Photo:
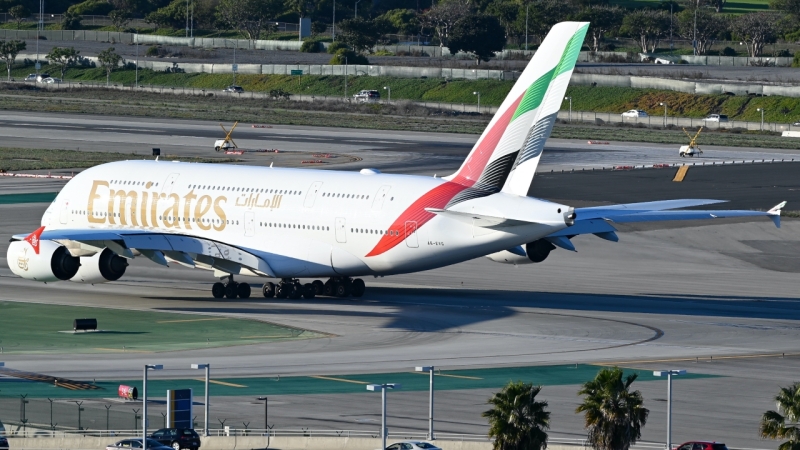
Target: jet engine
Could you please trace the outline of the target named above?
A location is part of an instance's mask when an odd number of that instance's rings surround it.
[[[506,264],[512,264],[517,265],[543,262],[549,255],[552,250],[557,247],[545,239],[540,239],[522,246],[521,246],[487,255],[487,257],[493,261]]]
[[[80,267],[70,280],[74,282],[92,284],[103,283],[120,279],[124,274],[128,265],[127,260],[117,255],[107,248],[91,256],[80,258]]]
[[[26,279],[44,282],[48,282],[71,279],[79,271],[81,262],[80,258],[72,256],[65,247],[53,241],[43,240],[39,242],[39,254],[35,252],[33,247],[27,241],[15,241],[10,243],[7,253],[7,262],[9,267],[14,274]]]

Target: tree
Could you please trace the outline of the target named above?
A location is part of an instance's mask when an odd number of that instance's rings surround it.
[[[770,0],[770,8],[786,12],[796,18],[800,18],[800,0]]]
[[[750,57],[759,57],[762,53],[765,44],[775,42],[778,36],[779,30],[776,24],[779,18],[777,14],[766,12],[745,13],[732,21],[732,29],[738,36],[746,44]]]
[[[423,23],[433,29],[440,42],[440,47],[447,46],[450,32],[456,22],[471,12],[470,4],[468,0],[442,0],[427,11],[422,17]]]
[[[112,26],[116,28],[119,31],[126,27],[131,20],[132,16],[129,10],[121,9],[116,9],[107,14],[112,23]]]
[[[248,39],[254,41],[260,38],[261,33],[271,28],[274,18],[283,13],[283,5],[281,1],[277,0],[221,0],[217,9],[218,17],[223,24],[238,31]]]
[[[26,49],[26,42],[19,40],[12,40],[10,41],[0,40],[0,57],[5,61],[7,66],[8,80],[11,81],[11,70],[17,56],[21,51]]]
[[[554,25],[565,20],[573,14],[574,9],[569,1],[558,0],[539,0],[531,3],[529,14],[529,34],[534,36],[541,41],[547,34]],[[521,14],[521,20],[525,19],[524,14]]]
[[[317,21],[313,21],[312,24],[311,29],[312,35],[317,36],[315,35],[320,35],[326,32],[328,28],[328,25],[323,22]]]
[[[17,29],[21,29],[20,28],[21,23],[31,15],[30,11],[26,6],[22,5],[18,5],[11,7],[8,11],[9,15],[13,18],[17,25]]]
[[[145,16],[145,21],[156,25],[179,29],[184,27],[186,20],[186,0],[174,0],[168,4],[168,5],[150,13]]]
[[[623,371],[617,367],[601,369],[594,379],[585,383],[577,394],[584,396],[583,403],[576,408],[576,413],[585,413],[585,427],[588,431],[588,441],[595,450],[628,450],[641,436],[641,432],[646,422],[649,412],[643,405],[643,398],[639,391],[630,392],[630,387],[637,377],[636,373],[629,375],[623,379]]]
[[[678,28],[678,32],[684,39],[696,41],[696,49],[698,55],[705,55],[712,44],[717,39],[728,29],[728,22],[726,17],[701,8],[695,11],[694,9],[686,9],[676,15]],[[695,36],[695,22],[696,24],[696,39]]]
[[[393,9],[379,16],[378,19],[385,20],[390,32],[406,35],[412,35],[417,34],[420,30],[418,16],[412,9]]]
[[[46,55],[46,59],[60,68],[61,78],[63,79],[66,71],[69,67],[77,63],[80,58],[80,51],[78,51],[73,47],[55,47]]]
[[[61,25],[61,29],[66,30],[76,30],[81,28],[81,24],[82,18],[77,12],[68,9],[63,15]]]
[[[476,65],[482,60],[487,61],[497,52],[502,51],[506,41],[504,30],[497,19],[492,16],[475,14],[467,16],[456,22],[452,29],[448,45],[450,53],[454,55],[460,51],[472,54],[476,59]]]
[[[365,19],[359,18],[348,19],[341,22],[337,26],[338,39],[358,53],[370,52],[382,37],[382,26],[377,21]]]
[[[499,392],[495,394],[487,402],[492,405],[492,409],[483,412],[482,416],[487,418],[489,423],[489,437],[494,438],[493,450],[540,450],[547,447],[550,413],[547,409],[548,403],[544,401],[536,401],[536,397],[543,387],[519,381],[509,383]]]
[[[654,52],[662,38],[668,33],[670,26],[670,17],[669,13],[662,11],[639,9],[629,13],[624,17],[622,26],[620,32],[638,39],[643,53]]]
[[[590,6],[583,9],[573,18],[578,21],[586,21],[590,23],[586,38],[589,42],[591,49],[596,52],[600,50],[600,44],[606,34],[616,32],[622,24],[625,10],[615,6],[599,6]]]
[[[779,445],[778,450],[800,450],[800,382],[797,382],[788,387],[781,388],[779,393],[775,398],[778,411],[771,410],[764,413],[761,420],[759,430],[761,437],[767,439],[787,439],[787,441]]]
[[[116,53],[114,47],[111,47],[105,50],[104,50],[98,54],[97,58],[102,67],[106,68],[107,76],[107,87],[110,83],[110,75],[113,70],[121,64],[119,63],[124,63],[123,59],[120,55]]]
[[[491,3],[487,8],[487,13],[488,13],[496,17],[504,28],[506,39],[515,34],[516,29],[516,22],[520,12],[520,5],[517,1],[511,0],[498,0]]]

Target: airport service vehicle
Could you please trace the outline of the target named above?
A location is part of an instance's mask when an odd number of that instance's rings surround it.
[[[106,447],[106,450],[110,450],[133,449],[142,448],[142,438],[135,438],[133,439],[125,439],[117,442]],[[172,447],[166,446],[153,439],[147,438],[147,448],[151,450],[173,450]]]
[[[224,151],[237,148],[238,147],[232,139],[231,136],[238,123],[238,121],[233,124],[233,125],[229,132],[222,123],[220,126],[226,134],[225,139],[220,139],[215,141],[214,148],[217,151]]]
[[[675,448],[674,450],[728,450],[727,446],[723,443],[702,441],[690,441],[692,442],[687,442]]]
[[[442,450],[441,448],[427,442],[423,441],[403,441],[394,443],[386,447],[386,450]]]
[[[380,99],[380,95],[379,91],[375,90],[362,90],[353,96],[356,101],[360,103],[372,103],[376,102]]]
[[[694,136],[690,135],[683,127],[684,132],[690,140],[689,144],[679,147],[679,154],[682,158],[687,156],[692,157],[701,155],[703,153],[696,142],[698,137],[704,127],[700,127],[697,132]]]
[[[727,115],[717,114],[711,114],[702,120],[705,122],[712,122],[721,123],[728,122],[728,118]]]
[[[346,171],[257,167],[144,160],[114,162],[87,169],[68,182],[45,211],[39,229],[12,237],[6,259],[14,275],[43,283],[63,280],[91,284],[116,281],[125,275],[129,260],[140,257],[162,266],[176,265],[209,270],[219,281],[212,288],[213,297],[246,298],[251,295],[250,284],[236,282],[233,277],[248,276],[278,279],[262,284],[263,296],[295,299],[317,295],[360,296],[366,291],[362,277],[414,273],[486,256],[493,261],[516,265],[543,262],[556,247],[575,252],[574,236],[590,234],[615,243],[618,239],[613,223],[767,216],[779,225],[782,203],[767,211],[716,210],[679,210],[722,202],[708,199],[682,199],[580,208],[527,196],[544,147],[554,124],[589,24],[565,21],[553,27],[457,172],[444,178],[385,174],[373,169]],[[318,279],[302,285],[300,279]]]
[[[649,117],[648,115],[645,111],[641,110],[630,110],[625,112],[624,112],[620,115],[624,118],[644,118]]]
[[[200,437],[193,429],[177,428],[167,428],[158,430],[151,435],[150,438],[165,446],[170,447],[175,450],[187,449],[196,450],[200,447]]]

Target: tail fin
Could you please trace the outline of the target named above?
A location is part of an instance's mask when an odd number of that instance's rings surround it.
[[[526,196],[545,141],[550,133],[585,36],[589,23],[563,22],[553,27],[533,57],[458,171],[446,179],[468,186],[494,192],[501,190]]]

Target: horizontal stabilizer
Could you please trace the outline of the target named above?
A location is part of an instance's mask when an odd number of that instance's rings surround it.
[[[668,210],[713,204],[724,203],[724,200],[704,199],[679,199],[677,200],[671,200],[622,204],[604,206],[580,208],[576,208],[575,213],[578,220],[596,219],[598,218],[605,219],[620,215],[626,215],[647,212]]]
[[[535,224],[531,222],[485,215],[447,210],[432,208],[424,208],[428,212],[462,222],[467,224],[490,229],[498,229]]]

